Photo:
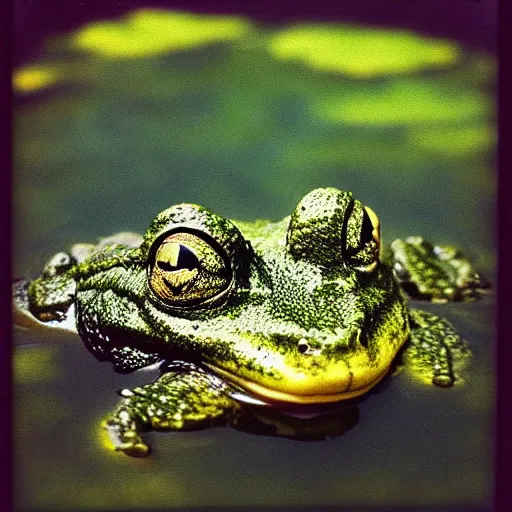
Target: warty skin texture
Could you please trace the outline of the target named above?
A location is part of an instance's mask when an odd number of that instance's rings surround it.
[[[347,192],[327,188],[314,190],[302,199],[290,216],[279,222],[239,222],[226,219],[192,203],[173,206],[157,215],[142,238],[122,233],[94,245],[82,244],[51,258],[41,277],[17,288],[17,311],[53,325],[62,323],[73,305],[77,330],[88,349],[100,360],[110,360],[119,372],[130,372],[161,361],[173,362],[154,383],[137,392],[126,390],[122,403],[106,423],[115,447],[132,455],[146,455],[148,448],[139,435],[146,428],[185,429],[236,418],[242,406],[232,397],[240,391],[260,403],[285,409],[291,405],[308,407],[350,399],[365,394],[387,374],[403,345],[409,340],[411,357],[406,360],[421,378],[440,386],[450,386],[457,380],[456,361],[463,360],[470,351],[447,321],[423,312],[409,312],[399,277],[426,298],[447,297],[451,300],[475,297],[484,283],[459,253],[452,253],[458,261],[447,270],[451,254],[428,245],[418,258],[418,239],[394,242],[395,252],[384,262],[380,256],[380,227],[376,214]],[[426,289],[421,283],[422,276],[434,276]],[[449,291],[438,290],[441,283]],[[470,292],[452,293],[463,288]]]

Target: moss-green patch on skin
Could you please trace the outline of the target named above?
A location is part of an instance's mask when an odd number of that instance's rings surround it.
[[[42,276],[28,285],[27,310],[42,321],[59,322],[74,304],[77,329],[87,348],[99,359],[111,361],[118,372],[132,371],[162,361],[178,361],[162,368],[162,376],[150,385],[124,392],[121,404],[105,424],[115,446],[130,455],[145,455],[149,451],[139,432],[151,428],[179,430],[232,421],[242,406],[231,395],[242,392],[253,400],[279,407],[306,407],[353,398],[366,393],[387,374],[402,346],[410,339],[406,360],[422,379],[446,388],[459,379],[458,361],[466,358],[469,349],[446,321],[419,311],[409,312],[399,278],[408,292],[433,301],[476,299],[485,283],[458,250],[446,246],[434,247],[417,238],[394,242],[385,262],[380,260],[380,230],[377,216],[349,193],[326,187],[311,192],[300,201],[292,214],[276,224],[261,220],[253,223],[231,221],[195,204],[174,205],[156,216],[142,238],[129,234],[120,234],[100,242],[99,246],[75,245],[69,253],[58,253],[46,266]]]

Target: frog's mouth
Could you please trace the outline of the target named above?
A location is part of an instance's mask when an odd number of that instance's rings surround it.
[[[345,378],[339,378],[333,379],[328,377],[321,380],[314,379],[308,380],[307,378],[299,384],[294,382],[293,390],[289,389],[291,385],[283,385],[280,390],[277,386],[271,387],[242,376],[233,373],[225,369],[205,362],[205,365],[227,381],[232,383],[248,392],[257,399],[269,403],[306,404],[326,404],[355,398],[366,393],[383,379],[389,370],[389,365],[378,373],[366,378],[365,382],[355,388],[352,373]]]

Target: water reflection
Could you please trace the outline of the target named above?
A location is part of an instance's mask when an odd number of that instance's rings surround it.
[[[245,413],[234,420],[231,426],[244,432],[260,435],[280,437],[304,441],[320,441],[341,436],[356,425],[359,418],[359,408],[355,405],[348,407],[341,407],[338,411],[309,418],[299,418],[283,414],[279,411],[266,409],[254,410],[246,409]]]

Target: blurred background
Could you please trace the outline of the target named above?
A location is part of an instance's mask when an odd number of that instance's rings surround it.
[[[142,231],[157,211],[186,200],[208,206],[223,215],[240,219],[267,218],[276,220],[290,213],[300,197],[317,186],[334,186],[351,191],[380,215],[385,239],[419,233],[441,242],[455,242],[474,249],[474,256],[488,260],[492,254],[495,186],[494,157],[495,134],[494,119],[495,38],[493,2],[393,2],[333,3],[330,8],[277,8],[274,3],[192,2],[19,2],[15,4],[14,101],[15,273],[38,271],[43,257],[68,243],[128,229]]]
[[[156,213],[177,202],[195,202],[233,219],[279,219],[290,213],[303,195],[317,187],[332,186],[351,191],[380,216],[384,240],[420,234],[437,243],[455,243],[465,248],[488,278],[495,269],[494,220],[496,186],[495,157],[495,2],[384,0],[308,3],[288,7],[278,2],[94,1],[14,1],[14,277],[36,276],[49,256],[77,242],[90,242],[122,230],[143,232]],[[447,391],[396,385],[365,403],[360,424],[340,438],[319,445],[262,438],[224,430],[153,437],[160,451],[151,461],[129,461],[107,455],[96,438],[99,421],[116,403],[115,390],[147,377],[118,375],[92,358],[80,344],[41,344],[38,335],[17,334],[15,357],[17,428],[17,502],[20,508],[132,508],[208,505],[305,504],[488,504],[491,496],[492,468],[491,451],[493,302],[430,308],[452,320],[475,349],[475,377],[465,388]]]

